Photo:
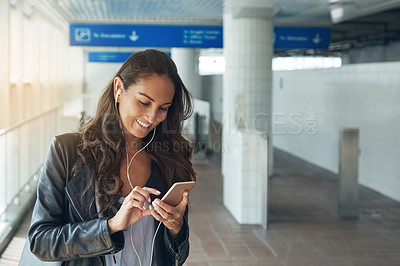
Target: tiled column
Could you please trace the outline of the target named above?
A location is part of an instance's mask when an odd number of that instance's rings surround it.
[[[199,74],[198,68],[199,60],[199,53],[197,49],[187,48],[171,48],[171,56],[178,68],[178,72],[186,87],[195,99],[201,99],[201,83],[200,85],[201,80]]]
[[[273,0],[260,1],[256,0],[241,1],[225,0],[224,21],[224,54],[226,62],[226,68],[224,76],[223,95],[223,136],[222,173],[224,177],[224,204],[240,224],[261,224],[262,216],[262,183],[263,175],[261,155],[264,151],[260,144],[260,135],[269,136],[269,173],[272,168],[272,149],[270,131],[271,126],[272,98],[272,70],[271,65],[273,54]]]

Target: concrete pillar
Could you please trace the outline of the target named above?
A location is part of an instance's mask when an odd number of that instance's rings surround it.
[[[199,52],[197,49],[189,48],[171,48],[171,56],[175,63],[178,69],[178,72],[186,87],[195,99],[201,99],[201,80],[199,74],[199,69],[198,65],[199,59]]]
[[[272,69],[271,65],[273,54],[273,0],[260,1],[256,0],[241,1],[225,0],[224,21],[224,52],[226,67],[223,82],[223,136],[222,173],[224,177],[224,204],[240,224],[262,224],[262,181],[263,165],[261,153],[263,152],[261,133],[268,139],[268,168],[271,173],[273,159],[272,148],[271,123],[272,101]]]
[[[359,129],[346,128],[342,130],[341,135],[339,166],[339,194],[338,213],[340,218],[345,219],[358,219],[358,171],[359,149]]]

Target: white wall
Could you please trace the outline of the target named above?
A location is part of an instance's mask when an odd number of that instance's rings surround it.
[[[72,98],[82,94],[83,88],[83,49],[76,47],[69,47],[69,34],[68,23],[58,20],[34,6],[28,1],[0,1],[0,27],[1,31],[0,40],[0,215],[38,169],[44,160],[52,137],[63,132],[77,130],[79,123],[77,115],[82,110],[63,107]]]
[[[0,38],[0,112],[0,129],[4,129],[27,120],[52,108],[62,105],[73,96],[81,94],[83,89],[83,48],[69,46],[69,30],[67,22],[54,21],[50,19],[28,1],[1,1],[0,8],[0,23],[2,31]]]
[[[286,151],[333,172],[338,173],[339,132],[342,127],[355,127],[360,129],[360,139],[359,182],[364,185],[400,202],[400,146],[398,139],[400,128],[400,61],[390,63],[376,63],[349,65],[336,69],[305,70],[297,71],[282,71],[274,73],[273,106],[274,146]]]
[[[8,78],[9,74],[9,34],[0,34],[0,99],[5,99],[1,101],[0,108],[0,128],[4,128],[8,125],[9,107],[8,101],[9,95],[9,82]],[[9,31],[9,5],[8,1],[0,1],[0,32],[5,33]]]
[[[201,77],[201,83],[202,87],[201,92],[201,99],[210,103],[211,113],[212,118],[216,121],[222,123],[223,120],[222,115],[222,107],[223,101],[222,97],[223,85],[222,83],[223,77],[222,75],[205,75]]]
[[[103,91],[122,65],[123,63],[88,62],[86,55],[85,72],[85,81],[86,85],[85,92],[85,101],[84,108],[87,116],[94,116],[96,111],[98,100],[102,92]]]

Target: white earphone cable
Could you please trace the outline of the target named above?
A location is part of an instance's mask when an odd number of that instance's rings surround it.
[[[152,137],[148,143],[142,148],[134,154],[134,155],[129,162],[129,165],[128,163],[129,157],[127,145],[126,148],[127,168],[127,178],[132,190],[134,189],[134,188],[131,182],[129,174],[129,170],[134,158],[136,157],[136,155],[142,151],[151,143],[155,136],[156,131],[156,127],[155,126]],[[131,244],[134,251],[139,261],[139,265],[142,266],[141,260],[139,255],[134,245],[133,240],[133,225],[131,225],[130,238]],[[153,254],[154,243],[156,235],[161,224],[161,222],[160,222],[157,228],[153,238],[151,250],[151,255],[150,262],[149,266],[151,266],[152,262]]]
[[[132,163],[137,154],[144,150],[152,141],[154,139],[156,131],[156,126],[153,131],[153,134],[151,139],[150,140],[145,146],[135,153],[131,159],[128,164],[129,157],[127,145],[126,148],[127,168],[127,178],[131,188],[133,190],[134,188],[131,182],[129,174],[129,170]],[[153,237],[151,249],[151,254],[149,266],[153,265],[152,264],[154,247],[155,239],[161,224],[161,222],[160,221]],[[139,263],[140,266],[142,266],[141,260],[139,255],[134,245],[133,240],[133,226],[131,226],[130,239],[132,247],[138,259]],[[120,91],[118,91],[116,96],[115,103],[115,108],[118,113],[118,111],[117,104]],[[120,123],[121,128],[122,130],[122,126]]]
[[[158,225],[154,235],[153,237],[151,251],[151,256],[149,266],[153,265],[152,264],[153,256],[153,252],[155,240],[156,236],[161,224],[161,220]]]
[[[153,237],[150,256],[150,261],[149,266],[151,266],[152,265],[153,255],[155,239],[161,224],[161,222],[160,221],[157,227],[157,228]],[[133,248],[136,255],[139,261],[140,266],[142,265],[141,262],[139,255],[134,245],[133,241],[132,232],[130,234],[130,239],[132,247]],[[132,231],[132,228],[131,229]]]
[[[131,182],[129,174],[129,169],[132,163],[134,158],[135,158],[137,154],[144,150],[152,141],[154,138],[156,131],[156,126],[153,131],[153,135],[149,142],[143,147],[138,151],[136,152],[129,162],[129,165],[128,162],[129,157],[128,153],[128,149],[126,145],[126,149],[127,165],[127,178],[132,190],[134,189],[134,188]]]

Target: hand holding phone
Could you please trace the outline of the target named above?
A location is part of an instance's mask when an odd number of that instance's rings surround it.
[[[195,181],[188,181],[184,182],[177,182],[173,184],[173,185],[164,196],[161,200],[168,204],[169,205],[173,206],[177,206],[181,201],[183,197],[183,192],[185,191],[189,191],[194,188],[195,185]]]

